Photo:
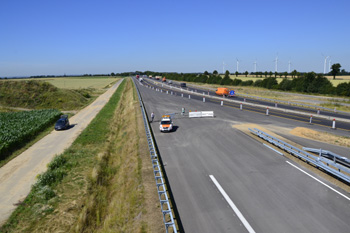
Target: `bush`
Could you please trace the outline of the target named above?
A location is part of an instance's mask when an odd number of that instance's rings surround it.
[[[51,170],[51,169],[44,173],[39,175],[38,180],[38,186],[44,186],[49,185],[49,186],[57,183],[61,181],[67,174],[67,172],[60,168],[59,169]]]
[[[61,167],[66,164],[67,160],[67,158],[62,155],[61,156],[57,156],[50,162],[48,166],[50,170],[53,170],[58,168]]]

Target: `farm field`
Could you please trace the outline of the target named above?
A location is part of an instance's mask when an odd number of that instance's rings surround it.
[[[333,80],[333,76],[325,76],[335,87],[339,85],[340,83],[349,82],[350,82],[350,76],[336,76],[336,78],[337,79]],[[258,78],[254,76],[255,77],[248,75],[246,78],[245,75],[238,75],[236,78],[236,75],[230,75],[231,80],[232,79],[236,79],[234,78],[240,79],[243,81],[253,80],[254,82],[257,80],[262,80],[265,78],[264,74],[262,78]],[[279,76],[278,75],[276,79],[279,84],[284,78],[279,78]],[[221,77],[224,77],[224,75],[221,75]],[[291,79],[291,77],[288,77],[288,79]]]
[[[46,81],[59,88],[68,89],[88,89],[86,88],[102,89],[119,80],[119,78],[107,76],[95,76],[91,77],[67,77],[45,78],[41,78],[21,79],[22,80],[29,80]]]
[[[12,151],[18,149],[19,145],[23,145],[29,141],[49,125],[56,121],[61,113],[57,110],[49,109],[51,110],[38,110],[18,112],[14,112],[0,113],[0,160],[6,159],[6,158],[10,153]]]

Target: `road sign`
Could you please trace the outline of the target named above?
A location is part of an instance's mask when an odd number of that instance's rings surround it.
[[[234,90],[231,90],[229,94],[230,96],[234,96],[235,94]]]

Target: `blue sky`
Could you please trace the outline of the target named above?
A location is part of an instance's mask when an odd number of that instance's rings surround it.
[[[223,71],[223,61],[227,71],[236,72],[236,59],[239,59],[239,72],[254,71],[254,63],[256,59],[258,71],[275,71],[275,59],[278,54],[278,72],[288,71],[288,63],[291,62],[291,70],[323,72],[324,56],[331,56],[331,63],[340,63],[343,69],[350,71],[350,1],[346,0],[325,1],[321,0],[268,1],[252,0],[232,1],[226,0],[155,0],[151,1],[133,0],[115,1],[45,0],[2,0],[0,4],[0,77],[40,75],[91,74],[134,71],[186,72]]]

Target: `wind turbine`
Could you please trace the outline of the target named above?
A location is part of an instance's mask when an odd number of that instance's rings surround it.
[[[239,61],[237,57],[236,60],[236,71],[239,72]]]
[[[291,73],[291,61],[289,59],[288,68],[288,73]]]
[[[256,58],[254,64],[253,62],[254,66],[254,73],[256,73],[257,63]]]
[[[331,70],[331,57],[329,57],[329,73]]]
[[[223,74],[225,74],[225,70],[224,72],[225,68],[225,64],[223,60]]]
[[[324,62],[324,74],[326,74],[327,60],[329,57],[330,56],[324,56],[322,53],[322,57],[323,55],[325,59]]]
[[[279,71],[278,70],[278,53],[275,60],[274,59],[275,63],[275,72]]]

